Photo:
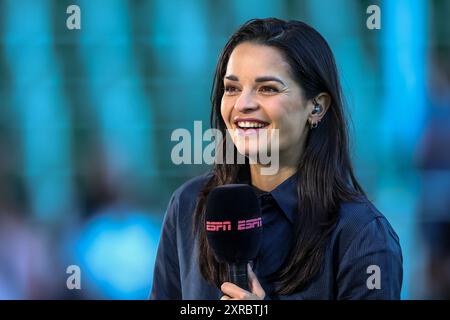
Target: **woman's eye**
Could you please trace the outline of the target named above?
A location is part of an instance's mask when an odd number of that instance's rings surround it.
[[[229,94],[233,94],[237,92],[238,90],[238,88],[234,86],[225,86],[224,90],[225,92],[225,93]]]
[[[279,90],[277,88],[269,86],[264,86],[260,88],[260,91],[263,93],[271,94],[279,92]]]

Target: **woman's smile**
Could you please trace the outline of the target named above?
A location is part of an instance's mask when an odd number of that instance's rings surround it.
[[[270,124],[269,122],[254,118],[249,118],[235,117],[234,121],[233,122],[234,124],[233,129],[237,130],[237,134],[243,136],[256,135],[261,129],[265,129],[267,130]]]

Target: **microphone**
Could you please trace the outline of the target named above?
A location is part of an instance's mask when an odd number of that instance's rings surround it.
[[[229,281],[248,291],[249,292],[247,267],[247,263],[256,258],[261,244],[262,236],[262,226],[261,211],[258,200],[254,191],[249,185],[243,184],[229,184],[213,188],[207,198],[205,215],[207,240],[214,253],[217,260],[228,264],[229,274]]]

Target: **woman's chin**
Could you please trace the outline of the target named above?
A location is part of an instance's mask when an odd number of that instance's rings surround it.
[[[246,157],[255,162],[257,162],[257,159],[262,156],[268,156],[270,153],[267,152],[268,148],[262,147],[242,146],[237,145],[237,148],[238,152],[242,155]]]

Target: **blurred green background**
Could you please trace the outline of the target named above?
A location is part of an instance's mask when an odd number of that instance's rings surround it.
[[[168,0],[140,1],[94,0],[84,1],[0,0],[0,299],[146,299],[151,288],[153,267],[162,219],[171,193],[186,180],[209,169],[206,165],[174,165],[169,157],[174,144],[170,139],[173,129],[185,128],[192,132],[196,120],[203,121],[203,131],[209,127],[210,93],[215,66],[220,52],[230,35],[248,19],[270,17],[301,20],[312,25],[326,38],[335,54],[351,119],[352,154],[357,175],[372,201],[387,217],[400,237],[404,258],[404,279],[402,299],[450,298],[450,63],[450,1],[414,1],[316,0],[178,1]],[[77,4],[81,11],[81,30],[69,30],[66,26],[67,6]],[[381,30],[368,30],[366,8],[373,3],[381,8]],[[66,267],[75,264],[81,267],[81,290],[68,290]]]

